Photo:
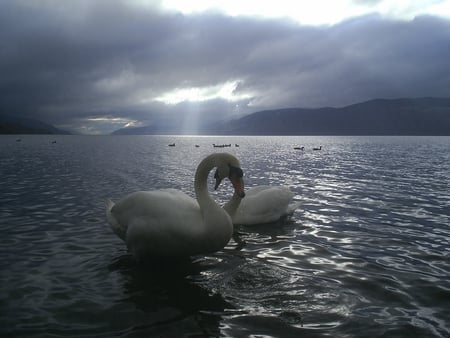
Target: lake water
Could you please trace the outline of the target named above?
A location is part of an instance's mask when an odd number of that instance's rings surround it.
[[[0,136],[0,265],[0,336],[5,337],[194,337],[246,337],[250,336],[283,337],[450,337],[450,137],[230,137],[120,136],[24,136],[17,142],[17,136]],[[240,158],[247,187],[264,184],[290,186],[301,206],[289,221],[266,225],[239,228],[236,237],[221,251],[208,256],[200,256],[182,264],[138,265],[129,254],[123,242],[113,234],[106,221],[103,201],[109,197],[116,200],[133,191],[172,187],[193,195],[193,174],[198,163],[205,155],[218,150],[228,151]],[[232,190],[226,181],[214,195],[218,203],[224,203]],[[213,149],[212,144],[232,143],[233,148]],[[306,146],[304,151],[294,150],[293,146]],[[311,151],[321,144],[323,151]]]

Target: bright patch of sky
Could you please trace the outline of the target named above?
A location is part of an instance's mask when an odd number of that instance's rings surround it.
[[[199,102],[216,99],[223,99],[229,101],[237,101],[251,97],[251,95],[239,93],[236,93],[235,90],[239,83],[238,81],[231,81],[221,84],[204,87],[196,87],[178,88],[166,93],[159,97],[155,98],[156,101],[160,101],[166,104],[176,104],[187,101],[192,102]]]
[[[76,128],[74,128],[69,125],[60,125],[59,127],[63,129],[71,130],[74,132],[82,134],[103,134],[120,128],[133,127],[138,127],[142,125],[139,121],[133,120],[127,118],[105,117],[93,117],[89,118],[83,119],[83,123]]]
[[[311,25],[334,24],[351,17],[374,13],[378,13],[384,16],[399,19],[409,20],[419,15],[429,14],[450,18],[450,0],[331,0],[278,0],[274,1],[264,0],[260,1],[226,0],[163,0],[162,3],[165,8],[179,11],[185,14],[196,13],[211,10],[219,11],[231,16],[245,15],[250,16],[257,16],[265,18],[289,17],[302,24]]]

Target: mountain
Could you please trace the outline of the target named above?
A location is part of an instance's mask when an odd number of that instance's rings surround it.
[[[244,135],[446,135],[450,135],[450,98],[407,98],[403,99],[376,99],[339,108],[333,108],[329,107],[312,109],[296,108],[279,109],[256,112],[238,119],[218,124],[205,126],[197,133],[202,134]],[[153,126],[152,127],[126,128],[118,130],[113,134],[179,134],[179,130]]]
[[[0,134],[70,134],[70,133],[59,129],[51,125],[38,120],[31,119],[25,118],[19,118],[11,116],[0,116]]]
[[[228,134],[251,135],[450,135],[450,98],[420,98],[416,99],[377,99],[340,108],[328,108],[307,109],[297,108],[270,110],[253,113],[237,120],[231,121],[222,127],[223,133]]]

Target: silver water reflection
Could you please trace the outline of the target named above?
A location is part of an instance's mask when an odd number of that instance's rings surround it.
[[[162,335],[236,336],[261,335],[287,337],[305,335],[356,336],[397,336],[445,337],[450,334],[449,285],[450,138],[402,137],[147,137],[24,136],[19,144],[14,137],[2,136],[0,140],[0,207],[2,232],[0,290],[1,334],[9,336],[123,336]],[[229,151],[240,157],[247,187],[265,184],[290,186],[301,206],[290,220],[274,224],[237,228],[235,237],[223,251],[176,265],[165,263],[142,267],[132,260],[124,245],[109,229],[104,216],[104,198],[118,199],[133,191],[172,187],[193,195],[193,174],[199,161],[212,151]],[[233,192],[226,182],[217,192],[210,191],[221,204]],[[212,144],[232,143],[232,148],[212,148]],[[304,150],[293,150],[294,146],[305,146]],[[311,150],[322,145],[322,151]]]

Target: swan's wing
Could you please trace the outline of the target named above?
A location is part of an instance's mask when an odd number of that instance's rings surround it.
[[[151,223],[153,227],[167,225],[178,224],[178,228],[186,219],[192,220],[193,219],[197,220],[201,218],[199,206],[196,200],[181,192],[173,189],[165,189],[167,190],[147,191],[141,191],[133,193],[118,202],[112,207],[111,212],[119,224],[129,224],[136,219],[141,219],[148,220],[149,227]]]
[[[246,196],[241,202],[239,209],[248,213],[264,213],[270,210],[277,210],[281,209],[285,210],[294,195],[288,187],[280,186],[271,187],[269,186],[264,186],[260,187],[255,187],[250,189],[246,192]]]
[[[259,186],[248,190],[244,199],[242,200],[240,205],[233,220],[237,224],[257,224],[274,222],[289,213],[295,211],[296,205],[292,211],[290,211],[289,204],[294,195],[290,190],[289,187],[281,186],[277,186],[273,187],[269,186]]]
[[[181,250],[186,250],[183,243],[187,246],[193,237],[195,238],[196,232],[202,223],[202,219],[199,206],[196,200],[181,192],[173,189],[167,189],[165,190],[136,192],[129,195],[114,205],[110,211],[116,221],[126,230],[125,240],[129,248],[136,257],[154,252],[176,255]]]
[[[199,210],[199,206],[195,199],[175,189],[163,189],[165,190],[145,191],[141,191],[135,192],[127,196],[118,202],[112,207],[111,212],[121,224],[129,220],[133,217],[143,217],[147,216],[162,217],[170,217],[173,213],[178,214],[186,211],[191,213],[193,209]]]
[[[270,190],[276,188],[274,189],[285,188],[283,187],[275,187],[267,185],[262,185],[258,186],[252,187],[246,190],[246,196],[254,196],[264,191]]]

